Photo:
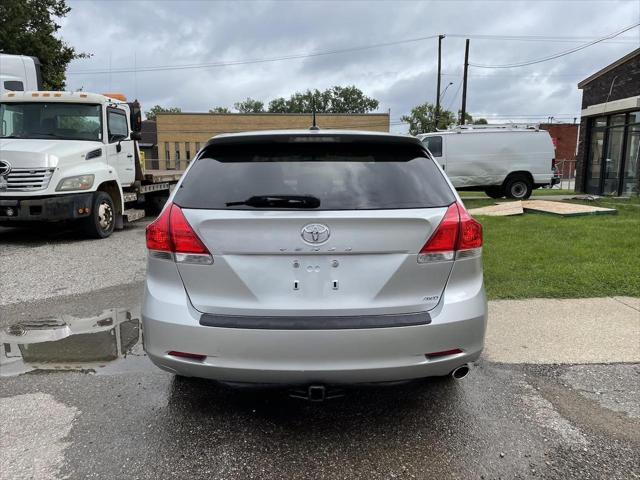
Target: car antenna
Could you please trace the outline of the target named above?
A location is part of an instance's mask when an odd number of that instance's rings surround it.
[[[312,101],[312,125],[309,130],[315,131],[320,129],[317,125],[316,119],[316,115],[315,98],[313,98]]]

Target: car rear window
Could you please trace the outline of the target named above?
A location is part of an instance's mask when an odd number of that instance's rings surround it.
[[[279,210],[284,209],[341,210],[426,208],[447,206],[456,200],[440,170],[418,145],[367,143],[306,143],[249,143],[241,145],[209,145],[189,170],[174,198],[175,203],[184,208],[209,209]]]

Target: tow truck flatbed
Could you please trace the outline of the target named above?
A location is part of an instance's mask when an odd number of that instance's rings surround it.
[[[149,183],[153,184],[171,182],[169,183],[177,182],[180,178],[184,172],[184,170],[152,170],[146,169],[143,174],[145,183]]]

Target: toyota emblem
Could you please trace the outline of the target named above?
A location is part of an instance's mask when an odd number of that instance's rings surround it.
[[[324,243],[329,240],[330,234],[330,230],[328,226],[323,224],[318,224],[315,223],[306,225],[302,228],[301,235],[302,239],[306,242],[310,244],[320,244]]]

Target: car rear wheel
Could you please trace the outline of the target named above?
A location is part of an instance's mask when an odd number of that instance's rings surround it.
[[[83,229],[86,235],[92,238],[105,238],[111,235],[114,229],[115,225],[116,212],[112,198],[107,192],[99,191],[94,194],[91,213],[89,217],[83,219]]]
[[[502,188],[497,186],[495,187],[489,187],[485,189],[485,194],[491,198],[496,199],[502,198],[504,196],[504,192]]]
[[[507,197],[512,199],[523,200],[527,199],[532,195],[533,186],[531,182],[524,176],[514,176],[507,179],[504,186],[504,191]]]

